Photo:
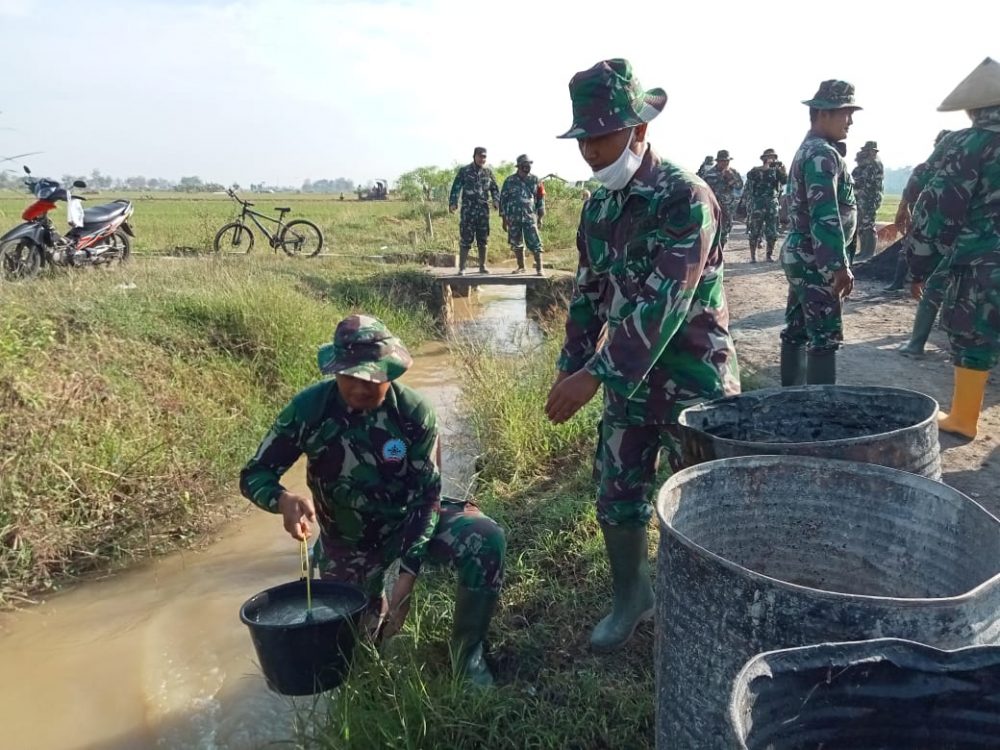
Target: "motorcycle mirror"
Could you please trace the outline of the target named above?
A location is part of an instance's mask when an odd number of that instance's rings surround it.
[[[81,180],[75,180],[72,184],[73,187],[80,188],[87,188],[86,183]]]
[[[23,168],[24,172],[29,175],[31,174],[31,171],[27,165],[24,165]]]

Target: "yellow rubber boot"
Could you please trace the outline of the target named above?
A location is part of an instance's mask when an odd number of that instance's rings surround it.
[[[939,429],[946,432],[958,434],[971,438],[976,437],[986,384],[989,372],[958,367],[954,369],[954,385],[952,405],[950,413],[940,412],[938,416]]]

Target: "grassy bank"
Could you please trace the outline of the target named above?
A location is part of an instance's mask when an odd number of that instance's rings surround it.
[[[307,746],[327,748],[640,748],[653,746],[653,704],[652,627],[642,626],[625,652],[600,658],[588,651],[589,629],[603,614],[610,600],[609,576],[593,503],[594,486],[588,473],[599,404],[594,403],[567,425],[553,427],[540,411],[552,379],[558,336],[553,337],[538,351],[521,356],[500,358],[468,352],[463,380],[467,408],[483,449],[483,485],[477,496],[482,507],[506,528],[508,539],[508,567],[503,599],[492,628],[493,659],[500,686],[491,691],[478,691],[452,679],[446,646],[452,617],[454,576],[450,571],[428,571],[422,578],[409,624],[387,658],[364,652],[350,678],[335,700],[323,704],[318,738]],[[482,399],[483,392],[504,393],[504,399]]]
[[[165,259],[134,263],[123,271],[55,273],[27,284],[0,286],[0,556],[0,606],[18,602],[87,571],[105,568],[187,544],[229,511],[218,500],[233,494],[234,478],[279,406],[296,390],[316,378],[315,351],[342,315],[360,309],[380,316],[408,342],[418,343],[433,327],[420,296],[430,293],[425,277],[403,271],[377,274],[377,267],[359,266],[347,273],[328,260],[240,259]]]

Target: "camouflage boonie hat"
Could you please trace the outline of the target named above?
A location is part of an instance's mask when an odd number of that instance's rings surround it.
[[[716,161],[731,161],[730,153],[726,150],[719,150],[717,153],[716,158],[715,156]]]
[[[630,63],[624,59],[617,58],[601,61],[589,69],[576,73],[568,84],[573,110],[573,124],[569,130],[557,138],[581,138],[603,135],[649,122],[661,113],[667,102],[667,94],[661,87],[644,91],[634,74]]]
[[[714,162],[714,157],[710,156],[712,155],[708,155],[703,159],[704,163],[709,163]]]
[[[822,82],[813,98],[802,103],[812,108],[820,110],[832,110],[849,108],[855,110],[863,109],[855,103],[855,89],[853,85],[845,81],[831,79]]]
[[[525,154],[520,154],[516,159],[516,164],[519,165],[523,163],[529,164],[533,164],[533,161]]]
[[[777,159],[777,155],[774,149],[770,148],[766,148],[759,158],[762,160],[768,157],[772,157]]]
[[[319,347],[317,357],[319,368],[324,375],[341,374],[376,383],[392,381],[402,375],[412,364],[412,358],[402,342],[392,334],[380,320],[366,315],[351,315],[337,325],[332,342]]]
[[[869,152],[878,152],[877,141],[867,141],[862,148],[862,151]]]

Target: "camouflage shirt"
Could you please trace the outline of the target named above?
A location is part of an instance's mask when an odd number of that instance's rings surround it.
[[[500,195],[500,213],[509,221],[532,221],[535,214],[540,218],[545,214],[544,194],[544,188],[538,177],[529,173],[524,179],[516,172],[505,179]]]
[[[801,262],[828,274],[848,266],[847,247],[854,236],[857,223],[857,211],[853,182],[845,161],[833,143],[809,132],[800,146],[792,162],[788,186],[788,212],[791,225],[784,252],[793,252]]]
[[[460,168],[455,176],[450,193],[449,202],[449,207],[458,207],[460,193],[462,197],[462,211],[486,212],[488,215],[491,202],[496,204],[499,199],[499,191],[493,172],[487,167],[479,167],[474,162]]]
[[[859,162],[852,172],[852,178],[855,184],[855,191],[858,204],[873,206],[877,209],[881,202],[883,190],[884,169],[881,160],[876,156],[867,156],[863,161]]]
[[[936,167],[919,197],[913,210],[911,238],[912,246],[911,271],[916,279],[927,277],[936,261],[937,248],[949,258],[950,267],[988,264],[1000,267],[1000,105],[974,111],[972,127],[951,133],[939,144],[930,160]]]
[[[650,147],[632,181],[619,192],[600,187],[584,206],[577,235],[578,262],[577,285],[569,310],[564,344],[557,367],[570,373],[585,368],[605,385],[605,418],[622,425],[663,424],[675,422],[681,410],[694,403],[739,392],[739,378],[735,349],[728,330],[729,321],[723,285],[723,256],[716,241],[720,210],[715,197],[699,179],[667,161],[661,161]],[[608,331],[603,347],[597,348],[605,323]]]
[[[762,165],[753,168],[747,174],[745,194],[749,208],[770,204],[777,205],[782,186],[786,184],[788,179],[787,172],[782,164],[766,167]]]
[[[724,170],[719,170],[717,163],[702,176],[705,181],[712,190],[719,202],[724,205],[734,205],[744,187],[743,180],[739,172],[729,167]]]
[[[394,380],[381,407],[362,413],[349,408],[340,395],[335,380],[329,378],[299,392],[281,412],[256,453],[240,474],[241,493],[259,507],[278,513],[277,500],[284,490],[279,479],[303,453],[307,456],[307,482],[313,496],[322,535],[366,551],[392,544],[398,549],[404,568],[416,575],[437,522],[442,482],[436,460],[438,435],[434,411],[421,395]]]

